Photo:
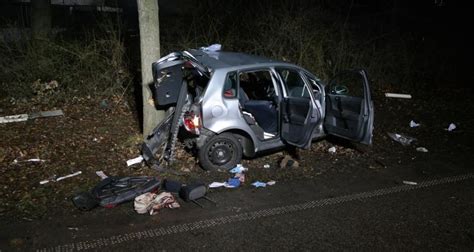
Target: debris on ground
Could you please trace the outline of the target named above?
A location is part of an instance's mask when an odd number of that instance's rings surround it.
[[[403,184],[410,185],[418,185],[418,183],[417,182],[409,181],[403,181]]]
[[[420,124],[415,122],[414,120],[411,120],[409,124],[409,125],[411,128],[415,128],[420,126]]]
[[[248,168],[243,167],[242,164],[237,164],[236,167],[232,168],[229,172],[234,173],[242,173],[248,171]]]
[[[46,111],[38,112],[27,114],[21,114],[5,116],[0,117],[0,123],[4,123],[19,122],[26,121],[30,119],[40,118],[42,117],[46,117],[63,116],[64,114],[62,110],[54,110],[50,111]]]
[[[102,171],[96,171],[96,175],[98,175],[101,179],[102,180],[106,179],[107,178],[109,177]]]
[[[79,171],[71,174],[56,178],[56,176],[55,175],[45,180],[40,181],[41,186],[42,185],[51,182],[57,182],[65,179],[68,178],[76,176],[82,174],[82,171]]]
[[[47,161],[42,159],[36,158],[32,158],[34,159],[22,160],[14,159],[12,163],[15,164],[16,164],[24,162],[43,162]]]
[[[210,188],[216,188],[220,187],[231,188],[235,188],[240,186],[240,182],[241,183],[239,178],[229,178],[227,182],[213,182],[207,186]]]
[[[450,123],[447,129],[444,129],[450,132],[455,130],[457,127],[454,123]]]
[[[265,164],[263,167],[266,169],[269,169],[270,167],[270,165],[269,164]]]
[[[220,44],[212,44],[212,45],[205,47],[201,47],[200,50],[204,51],[208,51],[213,52],[220,51],[222,47],[222,45]]]
[[[394,141],[398,142],[404,146],[408,146],[409,145],[415,141],[416,141],[416,138],[415,138],[401,134],[395,133],[387,133],[389,137],[393,139]]]
[[[276,183],[276,181],[272,180],[270,182],[269,180],[266,184],[270,186],[277,184]]]
[[[181,207],[180,205],[176,200],[172,194],[168,192],[162,192],[159,194],[148,192],[137,196],[134,200],[134,208],[137,213],[142,214],[148,213],[151,215],[157,214],[159,209],[166,208],[170,208],[172,209]]]
[[[332,146],[334,147],[330,147],[328,150],[328,152],[332,154],[336,153],[336,147]]]
[[[257,188],[260,187],[266,187],[267,185],[268,184],[260,181],[254,181],[256,182],[252,183],[253,186]]]
[[[129,201],[142,194],[155,191],[160,187],[160,180],[154,177],[142,176],[138,176],[136,177],[109,177],[104,179],[89,191],[79,193],[74,196],[72,200],[75,206],[81,210],[86,211],[90,210],[99,205],[103,207],[110,208],[114,207],[121,203]]]
[[[139,156],[135,158],[131,159],[130,159],[126,161],[128,167],[129,166],[136,164],[141,163],[144,159],[142,155]]]
[[[409,94],[392,93],[385,93],[385,97],[394,98],[410,99],[413,97]]]
[[[428,151],[429,150],[424,147],[418,147],[417,146],[416,151],[421,152],[427,153]]]
[[[240,182],[243,183],[245,182],[245,174],[243,173],[236,173],[234,177],[235,178],[239,179]]]
[[[280,168],[297,168],[299,167],[299,163],[295,160],[290,157],[289,155],[285,155],[281,162],[280,163]]]

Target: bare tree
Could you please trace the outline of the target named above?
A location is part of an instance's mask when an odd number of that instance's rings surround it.
[[[52,23],[51,4],[50,0],[31,0],[31,25],[32,37],[33,39],[44,38],[48,37],[50,35]]]
[[[160,57],[159,27],[158,4],[158,0],[137,0],[139,21],[140,37],[141,62],[142,84],[143,110],[143,134],[145,138],[153,129],[156,124],[164,118],[164,111],[160,111],[155,108],[150,88],[149,87],[153,82],[151,64]]]

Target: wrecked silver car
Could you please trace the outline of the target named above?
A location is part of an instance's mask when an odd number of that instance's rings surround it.
[[[154,79],[154,97],[156,105],[160,107],[169,107],[166,118],[158,125],[142,146],[142,154],[147,162],[162,165],[173,160],[174,150],[178,135],[188,147],[193,148],[203,169],[213,170],[227,170],[236,166],[243,157],[252,157],[260,152],[290,145],[302,148],[309,148],[312,141],[322,138],[327,134],[371,145],[374,113],[367,75],[364,70],[356,70],[346,71],[338,75],[326,85],[317,77],[303,68],[288,63],[241,53],[199,50],[193,50],[171,53],[152,64]]]

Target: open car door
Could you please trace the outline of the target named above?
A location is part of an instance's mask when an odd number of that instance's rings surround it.
[[[286,91],[286,96],[282,99],[280,107],[281,111],[281,138],[287,143],[294,146],[304,148],[309,148],[312,140],[312,134],[315,127],[320,116],[319,112],[311,98],[302,76],[299,72],[293,69],[276,69],[283,82],[283,87]]]
[[[332,80],[326,88],[326,114],[324,124],[327,133],[333,135],[361,143],[368,144],[372,144],[372,135],[374,116],[374,110],[369,87],[367,75],[364,70],[357,70],[353,71],[346,71],[339,74]]]

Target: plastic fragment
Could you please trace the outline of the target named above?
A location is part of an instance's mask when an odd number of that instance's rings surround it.
[[[414,122],[416,121],[411,120],[409,125],[410,125],[411,128],[419,127],[420,125],[421,124]]]
[[[248,168],[243,167],[242,164],[237,164],[237,166],[231,169],[229,172],[234,173],[242,173],[249,170],[248,169]]]
[[[222,45],[220,44],[213,44],[207,47],[201,47],[200,49],[203,51],[208,51],[213,52],[220,51],[222,47]]]
[[[424,147],[418,147],[417,146],[416,151],[421,152],[425,152],[423,153],[429,152],[427,151],[429,150]]]
[[[276,181],[272,180],[270,182],[269,180],[266,184],[270,186],[277,184],[276,183]]]
[[[446,130],[450,132],[455,130],[457,128],[455,124],[454,123],[450,123],[447,129]]]
[[[253,185],[253,186],[257,188],[260,187],[266,187],[267,184],[263,182],[257,181],[251,184]]]
[[[263,167],[266,169],[269,169],[270,167],[270,165],[269,164],[265,164]]]
[[[336,147],[332,146],[334,147],[330,147],[328,150],[328,152],[333,154],[336,153]]]
[[[409,94],[392,93],[385,93],[385,97],[395,98],[410,99],[413,97]]]
[[[131,159],[130,159],[126,161],[127,165],[128,166],[135,165],[133,164],[141,163],[144,159],[142,155],[139,156],[135,158]]]
[[[388,133],[388,136],[394,140],[394,141],[398,142],[404,146],[408,146],[409,145],[413,142],[416,141],[416,138],[411,137],[404,135],[396,133]]]
[[[409,181],[403,181],[403,184],[410,185],[417,185],[417,182]]]
[[[96,175],[98,175],[101,179],[102,180],[108,178],[108,176],[102,171],[96,171]]]

